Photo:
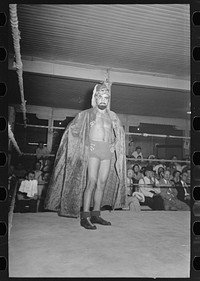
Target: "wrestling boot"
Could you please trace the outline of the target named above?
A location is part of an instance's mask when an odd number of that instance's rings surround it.
[[[94,230],[98,228],[90,222],[90,212],[82,212],[81,216],[80,225],[85,228],[88,229]]]
[[[107,221],[100,217],[100,211],[91,211],[91,220],[90,218],[91,223],[94,223],[104,225],[111,225],[111,223]]]

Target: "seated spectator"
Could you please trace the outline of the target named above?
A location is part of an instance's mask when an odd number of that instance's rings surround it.
[[[141,210],[139,201],[144,201],[144,197],[143,194],[134,191],[133,178],[133,171],[130,167],[127,171],[127,184],[126,197],[127,195],[126,202],[126,207],[128,206],[130,211],[135,211],[137,212]]]
[[[164,205],[164,209],[167,211],[171,210],[174,211],[178,210],[182,210],[184,211],[189,210],[189,206],[185,203],[181,201],[177,198],[177,192],[176,188],[174,188],[172,183],[170,180],[170,169],[169,171],[168,169],[164,171],[164,178],[160,180],[161,191],[160,194],[163,199]]]
[[[158,187],[159,183],[157,179],[153,177],[153,167],[151,166],[147,166],[145,172],[145,176],[141,179],[139,181],[139,191],[142,192],[145,198],[144,204],[148,206],[153,210],[164,210],[163,201],[160,195],[160,188]]]
[[[46,159],[43,167],[42,168],[43,173],[49,172],[47,173],[51,172],[51,167],[52,169],[51,165],[51,161],[48,159]]]
[[[45,197],[46,197],[46,193],[48,185],[50,178],[50,174],[46,172],[47,173],[42,173],[40,181],[38,183],[38,196],[37,207],[37,211],[44,211],[43,205]]]
[[[185,172],[186,170],[187,174],[187,178],[186,182],[188,186],[191,186],[191,170],[189,166],[188,168],[183,171]]]
[[[180,180],[180,176],[181,172],[177,170],[174,170],[172,174],[172,178],[170,180],[173,184],[173,186],[180,186],[181,184]]]
[[[177,160],[177,155],[173,155],[171,158],[172,162],[170,162],[169,166],[171,170],[171,173],[173,173],[173,171],[177,170],[181,172],[182,172],[182,166],[177,162],[178,158]]]
[[[151,155],[148,156],[149,161],[148,159],[148,165],[153,166],[153,170],[156,165],[156,162],[155,161],[151,161],[155,159],[155,156],[151,154]]]
[[[143,178],[143,175],[140,171],[139,165],[136,163],[135,165],[134,163],[132,170],[133,168],[133,173],[132,180],[133,178],[133,183],[134,189],[133,187],[133,192],[136,191],[138,191],[138,184],[140,179]]]
[[[156,177],[158,181],[164,178],[164,173],[165,169],[163,167],[159,167],[158,170],[158,174],[157,172]]]
[[[127,160],[127,166],[126,164],[127,168],[127,169],[132,168],[133,165],[131,160]]]
[[[130,211],[134,211],[137,212],[141,211],[141,209],[140,202],[144,202],[145,200],[144,195],[140,192],[136,192],[136,191],[131,194],[133,195],[127,195],[127,199],[126,201]]]
[[[181,185],[180,186],[176,186],[177,192],[177,197],[179,200],[184,202],[190,206],[190,194],[189,187],[187,183],[187,177],[188,175],[186,171],[184,172],[182,172],[180,176],[180,181]]]
[[[135,159],[141,159],[143,162],[143,157],[142,153],[141,148],[142,147],[138,146],[134,149],[136,150],[132,153],[132,155]],[[139,155],[139,158],[138,157]]]
[[[166,167],[164,159],[160,159],[156,165],[155,165],[153,169],[156,173],[157,174],[158,174],[158,170],[161,166],[163,169],[166,169]]]
[[[127,171],[127,189],[126,194],[128,195],[132,195],[134,186],[133,185],[133,172],[132,168],[129,168]]]
[[[34,173],[33,171],[29,171],[27,174],[27,179],[21,181],[21,183],[19,189],[17,193],[17,197],[18,205],[17,203],[20,212],[24,212],[26,206],[28,205],[30,209],[30,212],[34,212],[36,211],[36,207],[38,196],[38,191],[37,186],[38,184],[37,180],[34,179]]]
[[[44,173],[43,174],[43,180],[45,184],[48,184],[50,179],[50,173],[46,172]]]
[[[27,175],[27,172],[22,163],[21,162],[16,165],[15,174],[16,175],[18,179],[25,179],[26,173]]]
[[[188,169],[190,169],[190,163],[187,163],[189,161],[190,162],[190,155],[185,155],[185,159],[184,159],[186,162],[182,164],[182,172],[184,169],[184,171]]]
[[[141,162],[143,161],[141,156],[140,155],[136,158],[138,159],[135,161],[138,165],[140,171],[142,168],[143,166],[144,168],[145,164]]]
[[[145,176],[146,166],[142,166],[144,167],[141,167],[140,172],[142,174],[142,178]]]
[[[38,147],[36,150],[36,157],[38,160],[42,159],[46,159],[49,155],[50,153],[47,147],[45,147],[43,142],[39,142]]]
[[[42,171],[40,170],[41,166],[40,162],[39,161],[35,163],[34,175],[34,179],[36,179],[39,183],[42,179]]]

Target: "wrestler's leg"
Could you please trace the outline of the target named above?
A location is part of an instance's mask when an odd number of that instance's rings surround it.
[[[102,160],[100,166],[99,170],[97,183],[97,187],[94,193],[94,208],[92,212],[91,213],[91,222],[94,223],[105,225],[111,225],[111,223],[101,218],[100,214],[100,210],[103,194],[105,186],[108,176],[110,168],[110,160]]]
[[[84,192],[83,205],[83,211],[85,212],[89,212],[90,208],[92,195],[96,185],[97,181],[98,174],[100,165],[100,160],[97,158],[91,157],[93,158],[89,158],[88,163],[88,177],[87,184],[86,188]]]
[[[108,159],[104,160],[103,159],[100,163],[99,171],[98,172],[97,185],[96,189],[94,193],[94,211],[99,211],[101,206],[101,203],[103,195],[104,190],[108,176],[110,168],[110,163],[112,162]]]

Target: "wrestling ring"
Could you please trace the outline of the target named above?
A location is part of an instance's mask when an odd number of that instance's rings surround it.
[[[112,222],[112,226],[106,226],[99,225],[95,231],[89,231],[79,226],[79,219],[60,217],[55,212],[13,213],[17,186],[15,184],[10,204],[8,241],[9,245],[8,267],[9,277],[38,277],[42,278],[49,277],[121,277],[164,278],[171,277],[186,278],[190,276],[190,211],[148,211],[144,207],[141,212],[134,212],[126,208],[122,210],[103,211],[103,217]],[[22,67],[20,52],[18,24],[16,10],[16,5],[10,5],[11,21],[16,57],[16,67],[19,80],[23,118],[25,127],[45,128],[51,131],[65,129],[60,127],[53,127],[27,124],[26,113],[26,103],[23,92]],[[153,149],[157,149],[156,144],[153,139],[178,139],[188,145],[189,136],[160,135],[141,133],[134,133],[126,132],[127,156],[127,162],[131,163],[135,161],[130,157],[129,144],[132,139],[137,143],[137,137],[152,138]],[[9,126],[9,138],[15,148],[23,158],[34,157],[35,153],[22,153]],[[174,161],[160,157],[152,159],[145,158],[144,161],[153,163],[162,159],[166,162]],[[178,160],[175,162],[189,164],[189,161]],[[48,156],[54,158],[54,153]]]
[[[129,207],[122,210],[106,210],[102,211],[104,218],[112,222],[112,227],[107,227],[99,225],[96,231],[89,231],[79,226],[79,219],[61,217],[53,212],[23,213],[13,213],[14,204],[11,204],[11,209],[9,215],[9,223],[10,227],[9,236],[9,277],[144,277],[150,277],[154,278],[159,277],[175,277],[184,278],[190,276],[190,211],[152,211],[146,206],[141,206],[141,212],[137,212],[131,211]],[[188,163],[189,161],[178,160],[179,164]],[[127,161],[135,161],[134,159],[127,157]],[[173,161],[169,159],[162,159],[166,162]],[[27,154],[23,157],[35,156]],[[152,161],[157,161],[161,159],[150,159]],[[147,163],[149,159],[144,159]]]

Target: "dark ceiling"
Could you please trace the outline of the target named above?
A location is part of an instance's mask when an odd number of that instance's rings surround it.
[[[188,91],[170,90],[162,88],[113,84],[111,88],[112,97],[111,100],[111,109],[117,113],[126,114],[148,116],[153,116],[173,118],[188,118],[187,111],[190,98]],[[60,77],[50,76],[32,73],[24,72],[24,88],[25,98],[28,105],[35,105],[83,110],[89,108],[91,105],[91,100],[93,89],[97,81],[91,81],[72,79]],[[8,94],[9,104],[20,103],[20,95],[16,71],[9,71],[8,80]]]
[[[20,41],[22,58],[29,57],[30,61],[39,58],[40,61],[64,63],[80,63],[97,66],[121,69],[133,72],[166,75],[167,78],[182,79],[189,82],[190,68],[190,20],[189,5],[83,5],[27,5],[19,4],[17,8],[21,39]],[[185,90],[176,90],[163,88],[113,83],[112,89],[111,109],[117,113],[147,116],[190,119],[187,113],[190,109],[190,92]],[[47,75],[37,73],[23,72],[24,94],[27,104],[83,110],[89,108],[93,89],[97,81]],[[8,77],[8,84],[9,104],[20,103],[20,95],[16,71],[9,70]],[[13,60],[13,39],[10,30],[9,35],[9,55]]]

